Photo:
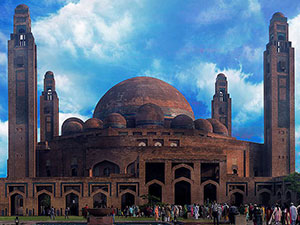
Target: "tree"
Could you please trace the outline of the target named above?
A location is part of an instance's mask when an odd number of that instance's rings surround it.
[[[143,199],[147,199],[148,200],[148,204],[153,205],[156,203],[160,202],[160,198],[157,197],[153,195],[147,194],[146,195],[142,195],[141,198]]]
[[[290,184],[291,185],[287,188],[290,189],[292,191],[298,193],[296,194],[300,194],[300,173],[296,172],[293,173],[285,177],[284,180],[285,182]]]

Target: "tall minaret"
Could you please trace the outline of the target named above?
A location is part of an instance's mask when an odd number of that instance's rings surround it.
[[[231,136],[231,100],[230,96],[228,92],[228,87],[227,80],[226,76],[222,73],[221,73],[217,75],[217,76],[215,84],[215,93],[213,97],[212,104],[212,118],[219,120],[222,123],[227,127],[229,136]]]
[[[280,12],[274,14],[270,22],[269,31],[269,42],[264,53],[264,132],[265,138],[266,156],[269,161],[266,168],[269,176],[283,176],[295,171],[295,103],[294,88],[295,84],[294,69],[294,48],[291,47],[291,43],[288,36],[288,27],[287,18]]]
[[[36,60],[36,47],[34,38],[31,32],[31,21],[28,7],[25,5],[20,5],[15,8],[13,33],[12,33],[8,42],[8,82],[9,128],[9,148],[8,171],[8,177],[11,178],[36,177],[36,154],[37,132],[37,83]]]
[[[54,137],[59,135],[59,100],[57,94],[55,90],[55,81],[53,72],[49,71],[45,73],[44,80],[44,91],[43,91],[41,96],[40,97],[40,134],[41,142],[48,141],[52,140],[53,138]]]

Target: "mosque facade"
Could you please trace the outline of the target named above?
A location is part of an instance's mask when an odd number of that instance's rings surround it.
[[[216,76],[215,93],[212,97],[212,119],[196,119],[189,103],[176,88],[161,80],[149,77],[136,77],[120,82],[113,87],[98,101],[92,118],[85,121],[73,117],[64,121],[59,135],[59,99],[55,87],[55,77],[52,71],[46,72],[44,78],[44,89],[40,96],[40,142],[37,141],[37,63],[35,39],[32,33],[29,10],[26,5],[18,5],[15,10],[13,32],[8,43],[9,153],[7,178],[0,179],[0,215],[41,215],[43,210],[53,206],[58,215],[63,215],[66,207],[70,207],[72,215],[79,215],[86,204],[90,207],[112,207],[123,208],[128,205],[148,203],[147,196],[154,196],[162,202],[173,204],[203,204],[209,201],[226,202],[237,205],[252,202],[268,205],[276,202],[283,203],[294,201],[297,196],[288,189],[289,184],[284,183],[283,177],[295,171],[295,102],[294,50],[288,37],[288,26],[287,19],[282,13],[275,13],[270,21],[269,32],[269,40],[264,53],[264,128],[265,144],[239,140],[232,136],[231,103],[227,78],[223,73]]]

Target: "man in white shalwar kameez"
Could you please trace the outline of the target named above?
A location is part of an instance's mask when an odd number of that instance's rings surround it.
[[[297,214],[297,208],[293,205],[295,204],[291,203],[290,210],[291,221],[291,225],[295,225],[296,224],[297,216],[298,212]]]

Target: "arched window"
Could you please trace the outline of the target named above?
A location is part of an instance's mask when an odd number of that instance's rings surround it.
[[[47,92],[47,100],[51,101],[53,98],[52,94],[52,90],[50,88]]]
[[[233,169],[233,174],[235,175],[239,174],[238,173],[237,169]]]
[[[108,168],[106,168],[103,170],[103,174],[105,177],[109,177],[110,173],[110,168],[106,167]]]
[[[109,174],[118,174],[120,173],[120,169],[118,165],[116,164],[105,160],[97,164],[93,167],[93,176],[96,177],[106,177],[111,175]]]
[[[224,100],[224,95],[222,91],[220,91],[219,94],[219,98],[222,103]]]

